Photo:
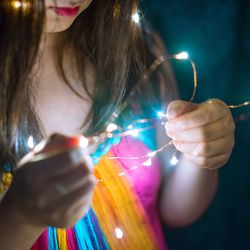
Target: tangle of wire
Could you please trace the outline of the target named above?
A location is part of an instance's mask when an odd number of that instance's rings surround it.
[[[110,123],[107,127],[105,131],[99,134],[89,137],[79,136],[79,146],[84,149],[89,150],[95,150],[99,144],[103,143],[108,139],[122,138],[128,136],[138,136],[139,133],[156,128],[157,124],[164,125],[167,120],[167,115],[161,112],[158,112],[158,117],[154,118],[146,118],[134,120],[130,125],[125,128],[121,127],[115,123]],[[111,156],[113,157],[105,156],[101,159],[108,160],[145,160],[145,162],[141,162],[139,166],[134,166],[120,173],[116,176],[107,178],[110,179],[123,176],[129,172],[137,169],[141,167],[150,167],[152,164],[152,158],[156,156],[159,153],[164,151],[170,147],[174,145],[172,140],[160,148],[150,152],[146,155],[134,156]],[[197,78],[197,72],[195,63],[191,60],[186,52],[181,53],[168,56],[161,56],[156,59],[150,66],[145,73],[145,75],[149,76],[158,69],[158,67],[168,59],[181,60],[188,60],[192,66],[193,76],[193,91],[191,96],[188,102],[192,103],[196,95],[198,83]],[[48,153],[35,155],[31,161],[35,161],[50,157],[65,151],[65,149],[61,150],[54,150]],[[250,105],[250,100],[245,102],[237,105],[227,105],[231,109],[235,109]],[[178,162],[178,160],[176,156],[176,152],[174,152],[173,156],[170,163],[175,166]],[[28,145],[31,149],[34,148],[34,142],[31,136],[28,141]],[[45,145],[45,142],[43,142],[37,147],[35,147],[35,151],[39,151],[40,145]],[[102,182],[107,181],[102,179],[98,179],[97,182]],[[114,118],[118,117],[117,113],[113,113]],[[124,110],[124,107],[120,108]],[[146,126],[145,124],[151,124]]]
[[[136,135],[141,132],[152,129],[156,127],[156,125],[152,125],[141,128],[141,125],[151,123],[160,122],[163,126],[167,120],[167,116],[159,111],[158,118],[140,119],[133,121],[128,127],[128,129],[123,129],[117,125],[113,123],[109,124],[106,131],[105,130],[106,135],[102,135],[102,137],[112,138],[119,137],[121,138],[130,135]],[[151,65],[148,69],[146,73],[147,75],[151,75],[165,60],[169,59],[184,60],[188,60],[192,66],[193,76],[193,90],[192,95],[189,100],[190,104],[193,101],[196,95],[198,83],[197,78],[197,72],[195,63],[189,58],[187,52],[183,52],[178,54],[172,55],[168,57],[166,56],[161,56],[156,59]],[[105,160],[113,160],[117,159],[126,160],[138,160],[147,159],[147,161],[141,164],[141,167],[150,166],[151,164],[151,158],[155,157],[159,153],[165,150],[174,144],[172,140],[160,148],[145,155],[125,157],[125,156],[108,157],[104,157]],[[235,109],[250,105],[250,100],[240,104],[234,105],[227,105],[231,109]],[[120,173],[119,176],[123,176],[130,171],[139,168],[136,166],[129,169],[124,172]],[[179,161],[176,157],[175,152],[171,160],[173,166]]]

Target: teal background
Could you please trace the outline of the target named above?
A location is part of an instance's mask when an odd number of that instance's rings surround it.
[[[184,50],[188,52],[197,65],[199,85],[195,101],[200,102],[210,98],[219,98],[230,104],[235,104],[250,100],[250,87],[249,83],[250,71],[250,1],[244,0],[206,0],[202,1],[192,0],[143,0],[142,5],[143,13],[162,37],[170,54]],[[191,226],[180,229],[165,228],[166,235],[170,250],[246,250],[250,249],[250,143],[250,119],[243,121],[239,120],[250,117],[250,106],[232,111],[236,121],[236,144],[231,158],[227,165],[220,170],[220,174],[218,191],[214,200],[207,212],[195,223]],[[192,78],[190,66],[184,63],[173,63],[180,88],[181,98],[188,99],[192,91]]]

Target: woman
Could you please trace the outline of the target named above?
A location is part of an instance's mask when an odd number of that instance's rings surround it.
[[[183,226],[191,223],[201,215],[207,207],[215,193],[217,180],[217,169],[226,163],[231,153],[234,142],[234,124],[229,109],[221,100],[212,100],[199,104],[193,104],[178,100],[170,102],[175,96],[175,87],[169,66],[166,62],[154,75],[141,77],[155,60],[165,52],[159,40],[150,30],[146,24],[138,25],[130,18],[137,10],[139,1],[105,0],[64,0],[60,1],[46,0],[35,1],[2,1],[0,12],[1,37],[0,46],[1,66],[0,70],[1,84],[1,163],[3,176],[11,169],[10,164],[15,168],[13,181],[9,189],[2,194],[0,206],[0,246],[6,249],[107,249],[167,249],[161,227],[161,221],[173,226]],[[93,135],[102,131],[113,118],[112,114],[119,111],[124,104],[128,104],[126,110],[122,112],[117,122],[126,123],[130,118],[134,119],[147,114],[158,105],[159,99],[164,100],[163,106],[168,105],[166,131],[158,128],[156,134],[158,146],[167,144],[171,138],[176,149],[182,153],[178,164],[173,171],[168,171],[167,166],[170,159],[166,152],[162,156],[162,175],[157,160],[153,158],[151,168],[141,168],[142,163],[140,156],[149,154],[149,148],[141,141],[129,137],[123,138],[117,146],[109,140],[106,147],[100,145],[92,155],[96,165],[93,171],[92,161],[88,154],[79,147],[62,151],[74,134]],[[39,151],[20,162],[21,158],[29,152],[27,142],[31,135],[37,143],[44,138],[49,138],[48,143]],[[48,156],[55,148],[60,149],[60,153]],[[139,157],[133,161],[126,160],[130,155]]]

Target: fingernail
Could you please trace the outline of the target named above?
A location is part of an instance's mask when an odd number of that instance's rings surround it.
[[[70,156],[73,163],[74,164],[78,164],[82,161],[83,157],[84,154],[82,150],[76,149],[74,151],[73,149],[70,153]]]

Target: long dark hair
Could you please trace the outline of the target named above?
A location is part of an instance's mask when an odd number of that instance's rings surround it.
[[[155,58],[154,53],[150,50],[145,38],[145,32],[131,21],[131,15],[137,11],[139,0],[95,0],[77,19],[65,34],[65,38],[56,52],[55,57],[59,72],[69,87],[75,91],[64,73],[63,64],[64,50],[71,49],[74,55],[80,79],[86,91],[94,102],[88,117],[93,121],[86,133],[90,134],[102,130],[106,122],[122,101],[126,98],[134,83],[138,81],[146,68]],[[19,7],[12,5],[15,1],[3,0],[0,4],[0,32],[1,36],[0,45],[0,125],[1,132],[0,137],[0,165],[7,161],[15,162],[27,152],[26,144],[27,138],[31,135],[39,141],[43,136],[39,126],[39,120],[32,108],[31,101],[33,97],[31,88],[33,67],[37,61],[40,41],[42,35],[45,11],[43,0],[22,0]],[[92,93],[88,88],[85,76],[85,66],[87,61],[91,62],[95,68],[96,76],[96,82]],[[150,89],[145,80],[145,85],[140,89],[143,97],[146,92],[150,93]],[[167,64],[165,73],[172,83],[171,73]],[[169,92],[175,92],[173,87]]]

